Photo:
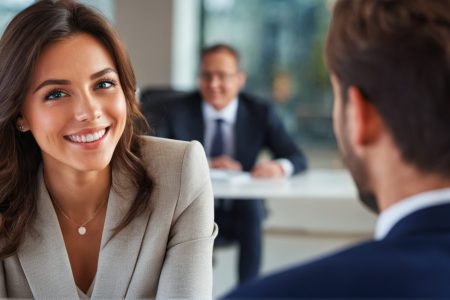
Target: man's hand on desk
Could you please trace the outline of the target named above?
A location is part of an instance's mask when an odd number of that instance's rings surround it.
[[[266,161],[264,162],[259,163],[251,170],[251,175],[255,177],[264,178],[282,177],[285,175],[282,166],[278,163],[274,161]]]
[[[226,155],[225,155],[214,158],[210,158],[210,167],[214,169],[226,169],[230,170],[241,171],[242,169],[242,165],[237,161]]]

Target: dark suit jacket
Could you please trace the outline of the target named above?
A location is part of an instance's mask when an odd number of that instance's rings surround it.
[[[281,121],[277,116],[273,106],[260,100],[253,96],[243,93],[239,95],[239,103],[235,127],[235,159],[241,163],[244,170],[249,171],[254,165],[260,151],[266,147],[271,150],[275,159],[280,158],[286,158],[290,160],[294,167],[294,173],[306,169],[307,165],[305,157],[286,131]],[[193,92],[166,103],[164,109],[158,109],[166,114],[154,128],[157,136],[170,138],[187,141],[194,140],[199,140],[203,145],[204,135],[204,123],[202,111],[202,98],[199,92]]]
[[[423,299],[434,298],[450,298],[450,204],[443,204],[430,207],[414,212],[397,223],[383,240],[367,242],[360,245],[313,262],[250,283],[239,288],[227,296],[227,298],[340,298],[385,298],[400,299],[419,298]]]

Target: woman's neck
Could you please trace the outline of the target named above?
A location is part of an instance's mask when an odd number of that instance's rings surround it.
[[[96,213],[98,207],[108,199],[111,183],[111,170],[109,166],[102,170],[85,172],[71,171],[50,168],[46,168],[44,163],[44,180],[48,191],[52,199],[60,209],[61,209],[71,218],[77,220],[81,220]]]

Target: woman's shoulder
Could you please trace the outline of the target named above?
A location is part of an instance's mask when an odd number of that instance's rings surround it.
[[[177,140],[158,137],[150,136],[140,136],[141,147],[141,151],[143,156],[148,156],[152,157],[161,155],[166,157],[169,156],[175,156],[175,157],[184,155],[185,151],[189,148],[195,148],[196,152],[204,149],[198,141],[189,141],[191,142]]]
[[[191,141],[189,142],[163,138],[150,136],[141,136],[141,150],[142,160],[151,173],[156,172],[160,173],[161,170],[167,171],[176,170],[185,167],[190,164],[191,161],[198,165],[207,164],[205,153],[201,144],[197,141]]]

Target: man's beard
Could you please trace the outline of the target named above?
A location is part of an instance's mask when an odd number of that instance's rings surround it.
[[[358,191],[360,201],[372,211],[375,213],[379,213],[379,209],[376,196],[372,190],[368,186],[368,180],[369,182],[367,171],[362,161],[357,157],[349,143],[347,134],[344,128],[343,124],[341,124],[341,142],[339,146],[339,152],[342,159],[345,165],[350,172],[352,176]]]
[[[374,193],[370,192],[366,192],[364,191],[358,187],[358,183],[357,185],[356,183],[359,194],[359,197],[360,201],[364,204],[373,212],[378,214],[380,212],[379,209],[377,201],[377,199]]]

